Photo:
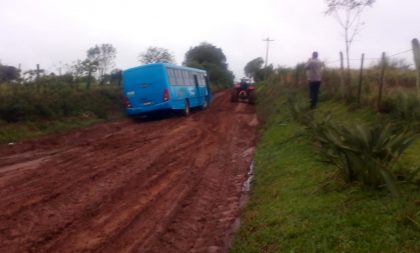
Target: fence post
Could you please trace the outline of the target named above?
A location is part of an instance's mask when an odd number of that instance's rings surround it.
[[[363,74],[364,60],[365,54],[362,54],[361,59],[361,64],[359,76],[358,93],[357,102],[358,106],[360,106],[361,94],[363,78]]]
[[[299,73],[300,75],[299,70],[299,65],[296,65],[295,81],[296,88],[297,87],[301,86],[299,85],[300,83]]]
[[[420,97],[420,45],[418,39],[413,39],[412,42],[413,53],[414,55],[414,60],[416,68],[416,81],[417,95],[419,99]]]
[[[377,105],[377,109],[379,112],[381,108],[382,92],[383,94],[384,79],[386,63],[386,55],[384,51],[382,54],[382,63],[380,77],[379,89],[378,96]]]
[[[345,95],[345,89],[346,91],[345,87],[344,74],[344,59],[343,52],[340,52],[340,82],[341,90],[341,94],[343,97],[344,99]]]

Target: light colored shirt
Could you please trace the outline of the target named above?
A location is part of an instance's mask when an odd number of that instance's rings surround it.
[[[321,81],[321,71],[323,67],[325,67],[324,63],[320,61],[317,59],[312,58],[310,59],[309,59],[305,66],[305,67],[307,71],[307,75],[308,81]]]

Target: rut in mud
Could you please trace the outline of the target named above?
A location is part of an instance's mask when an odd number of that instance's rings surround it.
[[[128,119],[116,122],[100,124],[67,134],[9,146],[0,146],[0,252],[226,252],[226,240],[231,226],[238,214],[242,183],[246,180],[247,170],[252,158],[257,121],[254,107],[243,103],[229,103],[229,92],[217,93],[210,108],[205,111],[197,111],[189,117],[170,117],[155,121],[136,122]]]

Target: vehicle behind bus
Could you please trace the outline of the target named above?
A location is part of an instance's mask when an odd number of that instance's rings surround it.
[[[185,115],[189,114],[191,108],[199,107],[206,108],[211,101],[211,94],[206,71],[192,68],[178,66],[170,64],[149,64],[125,70],[123,73],[123,89],[126,109],[129,116],[142,115],[164,110],[177,110],[182,111]]]

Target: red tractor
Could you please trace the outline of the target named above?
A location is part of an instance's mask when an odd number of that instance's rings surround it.
[[[241,79],[241,82],[234,85],[232,89],[231,96],[231,102],[235,102],[244,101],[249,103],[250,104],[254,105],[256,101],[255,87],[252,85],[248,79]]]

